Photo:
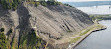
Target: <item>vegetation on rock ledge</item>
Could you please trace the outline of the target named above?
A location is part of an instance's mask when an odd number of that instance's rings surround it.
[[[16,44],[15,46],[16,42],[17,44],[16,39],[13,38],[11,44],[9,40],[7,39],[9,38],[6,38],[5,34],[4,36],[4,28],[1,28],[0,31],[0,49],[38,49],[45,48],[46,42],[39,37],[35,35],[37,34],[35,32],[32,28],[31,32],[29,32],[26,36],[26,34],[21,36],[20,41],[20,43],[19,48]],[[12,28],[11,30],[8,31],[12,32]]]
[[[0,31],[0,49],[8,49],[8,44],[7,46],[8,38],[7,40],[4,34],[4,28],[1,28]]]
[[[31,32],[26,35],[24,35],[24,36],[20,38],[20,45],[19,49],[36,49],[45,48],[45,46],[46,42],[37,36],[36,35],[35,31],[32,29]]]

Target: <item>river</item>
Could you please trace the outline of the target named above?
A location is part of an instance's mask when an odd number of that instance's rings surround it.
[[[101,15],[106,14],[111,14],[111,1],[93,1],[89,2],[66,2],[64,3],[69,4],[84,12],[88,14],[103,14]]]
[[[106,14],[111,14],[111,10],[110,5],[104,5],[100,6],[96,6],[84,7],[75,7],[78,9],[88,14],[103,14],[101,15]]]
[[[111,49],[111,20],[102,20],[104,21],[100,21],[99,23],[107,27],[107,29],[105,30],[100,31],[96,32],[94,32],[85,39],[77,46],[74,48],[72,49]]]

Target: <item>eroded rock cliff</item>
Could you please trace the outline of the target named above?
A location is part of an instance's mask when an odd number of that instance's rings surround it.
[[[36,7],[29,5],[25,3],[24,3],[20,5],[19,5],[17,9],[17,10],[14,11],[3,9],[0,4],[0,28],[4,28],[4,33],[9,40],[11,42],[9,42],[12,47],[14,45],[15,48],[17,48],[24,44],[27,40],[29,42],[25,45],[29,44],[30,46],[30,42],[33,42],[35,41],[31,38],[35,37],[36,38],[33,39],[41,39],[42,38],[43,42],[44,40],[43,44],[39,45],[40,47],[38,48],[46,48],[42,46],[46,45],[46,43],[47,41],[49,49],[60,48],[67,48],[63,46],[67,46],[69,43],[67,42],[69,42],[67,38],[72,36],[82,30],[92,25],[93,25],[93,23],[91,19],[90,19],[88,15],[81,11],[75,8],[69,7],[64,5],[48,6],[45,7],[40,5]],[[34,37],[35,33],[37,35],[35,36]],[[39,42],[35,42],[34,44]],[[38,41],[40,40],[36,40]],[[36,46],[35,47],[36,49]]]

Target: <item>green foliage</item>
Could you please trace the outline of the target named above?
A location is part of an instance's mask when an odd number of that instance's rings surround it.
[[[47,3],[45,1],[41,1],[40,4],[43,6],[47,6]]]
[[[61,5],[62,3],[61,2],[53,1],[47,1],[47,5]]]
[[[7,43],[8,41],[5,36],[4,33],[0,32],[0,49],[7,49]]]
[[[93,29],[94,28],[91,28],[84,31],[84,32],[79,35],[81,36],[87,34],[89,31]]]
[[[96,29],[100,29],[104,28],[104,26],[99,24],[95,24],[95,25],[88,28],[80,32],[80,36],[82,36]]]
[[[92,18],[92,20],[99,20],[97,21],[104,20],[111,20],[111,16],[107,15],[90,15],[90,18]]]
[[[89,17],[93,20],[96,20],[96,17],[90,15]]]
[[[72,38],[71,43],[75,43],[82,37],[77,37],[73,39]]]
[[[74,7],[68,4],[63,4],[70,7],[73,7],[74,9]]]
[[[36,6],[40,5],[40,2],[36,2],[35,5]]]
[[[73,32],[70,30],[65,30],[68,32]]]
[[[29,38],[28,40],[30,42],[28,43],[30,46],[35,44],[37,41],[36,39],[39,37],[36,37],[35,31],[31,31],[33,32],[31,33],[26,37]],[[31,39],[31,40],[30,41],[30,39]]]
[[[0,32],[4,32],[4,28],[2,28],[1,27]]]
[[[45,41],[40,38],[37,36],[36,35],[35,30],[32,29],[31,32],[26,35],[23,35],[23,37],[21,37],[20,41],[21,45],[20,48],[24,48],[22,49],[27,48],[34,49],[37,48],[39,49],[42,45],[42,48],[45,44]],[[27,46],[28,46],[29,47],[27,47]]]
[[[9,32],[12,33],[12,29],[10,29]]]
[[[61,2],[53,1],[46,1],[48,2],[44,1],[40,1],[40,4],[43,6],[47,6],[47,5],[51,6],[56,5],[61,5],[62,3]]]
[[[7,9],[11,9],[15,10],[17,7],[20,1],[21,0],[0,0],[0,4],[4,7],[3,8]]]
[[[34,49],[36,49],[35,45],[33,48]]]
[[[2,8],[9,9],[16,10],[19,4],[20,3],[25,1],[30,4],[37,6],[41,4],[42,6],[53,5],[61,5],[62,3],[61,2],[53,1],[47,1],[47,2],[43,0],[44,1],[39,1],[35,2],[34,0],[0,0],[0,4],[4,7]]]

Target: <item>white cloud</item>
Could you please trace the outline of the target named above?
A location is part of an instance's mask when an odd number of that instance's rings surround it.
[[[108,0],[59,0],[57,1],[64,2],[80,2],[91,1],[110,1]]]

